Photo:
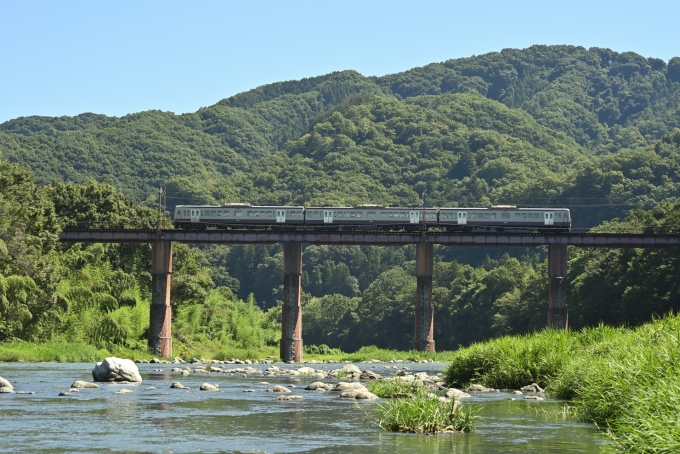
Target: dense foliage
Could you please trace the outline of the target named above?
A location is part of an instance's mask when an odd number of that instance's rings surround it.
[[[58,118],[36,117],[19,118],[0,124],[0,151],[8,161],[0,161],[0,339],[42,340],[69,334],[94,343],[137,346],[144,343],[143,310],[148,305],[149,247],[137,245],[58,245],[55,237],[62,227],[154,227],[154,205],[160,183],[167,187],[168,204],[240,202],[283,204],[418,204],[425,189],[429,205],[450,206],[504,204],[568,206],[572,209],[575,227],[633,231],[675,229],[680,176],[680,58],[664,61],[627,52],[568,46],[533,46],[438,63],[383,77],[364,77],[353,70],[259,87],[186,115],[151,110],[118,118],[92,114]],[[353,351],[372,344],[385,348],[411,349],[415,299],[414,248],[308,246],[304,249],[303,292],[305,343]],[[198,248],[176,245],[172,294],[178,346],[227,342],[242,349],[275,345],[275,327],[280,314],[282,258],[281,246],[209,246]],[[437,349],[450,349],[494,336],[531,331],[544,326],[547,294],[544,250],[437,248],[434,281]],[[570,250],[570,325],[577,327],[606,323],[642,323],[677,306],[677,252],[673,250],[575,250]]]

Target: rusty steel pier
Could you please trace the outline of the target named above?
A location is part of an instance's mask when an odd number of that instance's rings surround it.
[[[432,302],[433,245],[452,246],[521,247],[548,246],[548,269],[549,293],[547,325],[559,329],[566,329],[568,325],[566,299],[568,287],[567,274],[568,253],[567,246],[600,248],[663,248],[680,246],[680,234],[576,233],[524,233],[486,232],[478,233],[398,232],[303,230],[292,228],[272,230],[137,230],[131,229],[109,230],[67,230],[60,234],[60,242],[109,243],[150,243],[152,247],[152,298],[149,335],[149,349],[156,354],[167,357],[172,356],[170,290],[172,270],[172,242],[195,244],[265,244],[282,243],[284,252],[284,298],[282,314],[282,334],[280,353],[283,361],[302,362],[302,311],[300,305],[302,262],[302,244],[388,246],[416,245],[416,269],[417,285],[414,348],[421,351],[434,351],[434,314]]]

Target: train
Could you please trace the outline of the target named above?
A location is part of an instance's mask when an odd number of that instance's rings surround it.
[[[437,227],[450,232],[491,231],[517,231],[522,232],[535,231],[567,232],[571,230],[571,218],[569,208],[519,207],[508,205],[502,205],[487,207],[461,208],[433,207],[429,208],[399,207],[387,207],[380,205],[359,205],[355,207],[254,206],[243,202],[221,205],[176,205],[172,224],[178,229],[237,228],[262,228],[271,229],[296,227],[300,229],[322,227],[331,230],[396,230],[413,231],[420,230],[422,226]]]

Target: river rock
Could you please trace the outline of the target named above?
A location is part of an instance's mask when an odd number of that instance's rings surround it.
[[[363,384],[359,383],[358,383],[339,382],[341,383],[336,384],[331,390],[333,391],[340,392],[356,390],[366,390],[366,388]]]
[[[72,394],[70,392],[66,391],[63,391],[59,393],[58,396],[71,396]]]
[[[361,374],[359,378],[362,379],[366,379],[370,380],[375,379],[382,379],[381,375],[374,372],[370,370],[366,370],[361,373]]]
[[[132,382],[142,382],[142,379],[138,369],[134,362],[128,359],[122,359],[114,357],[109,357],[102,362],[98,362],[93,369],[92,374],[95,382],[119,382],[123,381]]]
[[[291,390],[285,387],[278,385],[266,390],[266,392],[282,392],[287,393],[291,392]]]
[[[191,389],[183,385],[179,382],[173,382],[170,387],[170,388],[179,389]]]
[[[367,400],[377,399],[377,396],[371,393],[364,389],[365,390],[357,389],[352,390],[344,391],[339,394],[339,398],[347,398]]]
[[[133,394],[133,391],[128,389],[121,389],[117,391],[116,390],[115,394]]]
[[[526,392],[543,393],[544,391],[540,386],[535,383],[530,384],[519,389],[521,390],[519,391]]]
[[[0,387],[0,393],[13,393],[15,392],[13,388],[2,386],[4,387]]]
[[[455,398],[453,399],[467,398],[471,397],[471,395],[463,391],[454,388],[450,388],[450,389],[446,391],[445,396],[447,398]]]
[[[183,370],[179,373],[183,376],[187,376],[190,375],[190,371],[188,370]]]
[[[281,401],[296,400],[303,399],[303,396],[299,395],[283,395],[285,396],[280,396],[275,400]]]
[[[276,366],[271,366],[266,369],[266,372],[273,373],[278,373],[280,370],[280,368]]]
[[[79,380],[74,382],[71,386],[71,388],[97,388],[101,387],[98,384]]]
[[[496,389],[491,388],[487,388],[481,385],[477,384],[471,384],[465,389],[466,391],[483,392],[498,392],[498,390]]]
[[[297,368],[297,372],[304,375],[310,375],[316,372],[315,371],[313,368],[304,366],[306,367]]]
[[[183,370],[183,369],[176,367],[171,369],[171,372],[177,373],[181,373]]]
[[[533,400],[540,401],[544,400],[544,398],[539,396],[533,395],[527,395],[526,397],[525,395],[523,399],[528,400]]]
[[[340,371],[343,372],[348,376],[354,378],[358,378],[361,374],[361,370],[356,366],[352,364],[347,364],[341,368]]]
[[[322,382],[314,382],[305,387],[306,390],[316,390],[321,389],[326,390],[330,390],[334,387],[331,384]]]
[[[512,393],[518,395],[522,395],[523,393],[522,391],[514,390],[516,391],[512,391]]]
[[[219,385],[211,384],[207,383],[203,383],[200,388],[201,391],[218,391]]]
[[[317,372],[309,376],[312,378],[319,379],[321,379],[326,378],[326,374],[322,372]]]
[[[245,393],[255,392],[255,390],[253,389],[247,389],[242,391]]]
[[[0,378],[0,387],[4,387],[12,389],[14,388],[12,384],[7,380],[1,377]]]

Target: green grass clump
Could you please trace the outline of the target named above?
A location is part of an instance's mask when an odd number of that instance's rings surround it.
[[[369,381],[366,385],[368,390],[372,393],[381,398],[405,398],[424,397],[428,392],[421,382],[417,382],[411,381],[409,382],[396,379],[391,379],[389,380],[375,380]]]
[[[545,331],[526,336],[506,337],[474,345],[467,349],[459,351],[446,372],[446,381],[451,385],[462,385],[473,382],[500,388],[514,388],[534,382],[546,387],[549,394],[559,398],[570,399],[574,415],[579,419],[597,424],[611,437],[622,452],[651,453],[680,452],[680,427],[677,423],[680,405],[680,316],[670,315],[634,329],[616,328],[601,326],[576,332],[559,333],[554,331]]]
[[[365,411],[368,420],[383,430],[395,432],[422,433],[455,432],[469,432],[473,430],[477,416],[471,406],[457,403],[453,400],[447,403],[442,402],[436,397],[418,397],[406,399],[396,399],[383,404],[378,404],[373,415]]]
[[[513,337],[507,336],[487,342],[474,344],[455,353],[451,363],[445,373],[445,379],[450,385],[459,387],[471,383],[480,383],[493,388],[518,388],[535,382],[544,388],[558,374],[571,359],[573,353],[577,346],[577,339],[570,333],[547,329],[538,333]]]

